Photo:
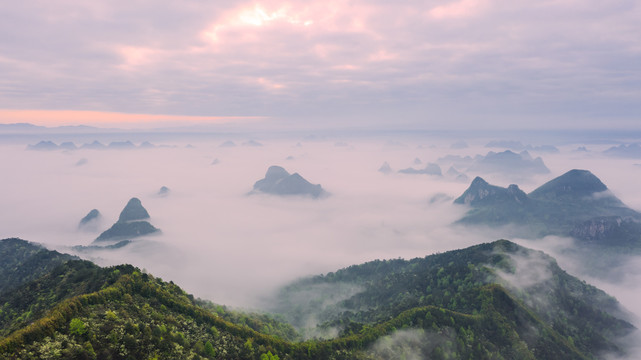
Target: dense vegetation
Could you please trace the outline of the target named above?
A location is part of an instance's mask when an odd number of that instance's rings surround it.
[[[376,261],[354,266],[329,274],[300,281],[285,288],[279,297],[279,305],[273,310],[281,313],[295,325],[302,327],[314,320],[320,330],[342,329],[342,335],[357,333],[368,326],[394,318],[404,311],[427,306],[432,306],[474,316],[487,315],[487,309],[481,299],[489,286],[501,286],[493,292],[504,291],[514,304],[496,309],[504,317],[510,317],[515,308],[522,308],[530,317],[520,318],[513,330],[520,334],[520,339],[536,352],[542,346],[538,335],[521,333],[522,329],[537,329],[539,335],[552,329],[560,338],[571,339],[573,346],[584,354],[593,354],[603,350],[619,351],[614,339],[631,330],[631,325],[617,318],[621,314],[617,301],[603,292],[569,275],[559,268],[553,259],[542,253],[526,249],[508,241],[504,240],[465,249],[409,260]],[[320,332],[307,332],[313,335],[324,333]]]
[[[29,281],[34,280],[48,273],[57,266],[74,257],[54,251],[50,251],[36,244],[29,243],[23,240],[15,238],[0,240],[0,294],[21,285]]]
[[[318,315],[321,328],[338,328],[338,336],[327,340],[311,339],[302,342],[292,327],[266,315],[237,313],[222,306],[195,299],[174,284],[145,273],[130,265],[102,268],[86,261],[68,260],[34,280],[28,280],[9,292],[0,292],[1,312],[0,358],[17,359],[386,359],[409,357],[443,359],[590,359],[604,352],[623,353],[612,338],[632,331],[631,325],[616,318],[617,302],[602,292],[567,275],[549,258],[506,241],[497,242],[412,260],[375,261],[295,283],[282,291],[281,304],[285,319],[301,322],[305,313]],[[520,275],[519,258],[529,259],[550,273],[540,281],[516,289],[508,278]],[[34,246],[23,241],[25,247]]]

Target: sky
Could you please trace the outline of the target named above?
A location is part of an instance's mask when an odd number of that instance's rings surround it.
[[[127,124],[137,117],[166,124],[220,123],[258,119],[267,126],[313,128],[318,126],[386,129],[477,128],[638,128],[641,105],[641,1],[636,0],[552,1],[499,0],[407,1],[218,1],[73,0],[47,1],[26,0],[4,4],[0,10],[0,123],[29,122],[47,126],[84,124],[105,126]]]

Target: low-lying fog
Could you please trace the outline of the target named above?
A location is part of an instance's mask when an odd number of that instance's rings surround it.
[[[277,287],[302,276],[330,272],[349,265],[377,259],[418,257],[494,240],[497,236],[450,227],[467,209],[452,203],[468,186],[477,173],[467,173],[468,182],[446,175],[450,164],[441,163],[443,177],[421,174],[398,174],[398,170],[411,167],[420,169],[446,155],[475,156],[506,149],[484,147],[488,140],[468,140],[469,147],[451,145],[461,139],[422,140],[415,137],[388,139],[257,139],[264,146],[241,146],[249,139],[235,138],[194,142],[166,143],[175,147],[127,150],[28,151],[24,145],[3,145],[0,152],[0,165],[3,171],[0,189],[0,238],[18,237],[69,252],[73,245],[90,245],[100,232],[111,226],[130,197],[139,197],[151,216],[150,222],[163,231],[161,235],[148,237],[121,249],[80,254],[103,265],[128,262],[166,280],[172,280],[197,296],[230,306],[259,307],[262,299]],[[532,157],[540,156],[552,173],[533,175],[513,171],[480,175],[490,183],[506,186],[518,178],[520,187],[527,192],[573,168],[589,169],[631,208],[641,210],[641,192],[637,189],[641,171],[635,160],[610,158],[600,153],[607,145],[588,145],[588,151],[574,151],[583,144],[558,145],[559,153],[531,151]],[[247,194],[271,165],[281,165],[291,173],[297,172],[313,184],[321,184],[332,196],[318,199]],[[597,283],[638,314],[633,296],[638,295],[640,271],[630,273],[617,284]],[[77,231],[78,221],[95,207],[104,215],[98,232]],[[526,245],[559,255],[553,243],[528,241]],[[571,272],[581,268],[561,258],[558,262]],[[377,170],[387,161],[394,172],[385,175]],[[171,189],[167,196],[156,195],[163,185]],[[236,147],[220,147],[225,140],[234,140]],[[630,269],[641,269],[637,260]]]

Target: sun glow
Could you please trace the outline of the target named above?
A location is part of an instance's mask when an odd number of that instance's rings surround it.
[[[314,24],[313,20],[303,15],[308,11],[303,10],[297,11],[288,5],[284,5],[274,10],[270,10],[266,7],[260,4],[254,4],[254,5],[238,8],[230,12],[202,33],[203,38],[207,39],[213,42],[219,42],[220,38],[219,34],[222,32],[241,29],[245,27],[263,27],[272,24],[287,24],[307,27]]]
[[[307,26],[313,24],[313,20],[302,20],[296,15],[292,15],[288,9],[284,7],[275,11],[269,12],[257,3],[253,8],[248,8],[240,12],[237,19],[242,23],[255,26],[262,26],[270,22],[277,21],[283,21],[292,24],[300,24]]]

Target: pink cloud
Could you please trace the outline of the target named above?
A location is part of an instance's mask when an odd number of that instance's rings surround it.
[[[248,37],[248,33],[255,35],[249,39],[261,41],[260,32],[276,28],[284,35],[288,32],[314,34],[343,32],[358,33],[371,33],[375,27],[371,22],[372,15],[381,10],[380,7],[357,3],[353,4],[337,0],[324,2],[284,2],[268,1],[246,4],[227,11],[201,32],[201,38],[212,45],[216,45],[222,42],[234,42],[239,39],[235,36]]]
[[[395,60],[399,58],[399,55],[385,50],[380,50],[374,53],[373,53],[369,56],[368,60],[378,62],[378,61],[382,61]]]
[[[206,41],[213,44],[217,44],[223,41],[223,37],[228,34],[241,32],[246,33],[262,28],[279,25],[287,25],[299,27],[306,27],[311,25],[315,22],[311,18],[306,7],[295,7],[287,3],[283,3],[276,6],[269,4],[263,4],[256,3],[245,5],[229,10],[201,33],[201,37]]]
[[[0,109],[0,117],[3,123],[30,123],[35,125],[50,126],[84,125],[99,126],[118,126],[139,127],[143,128],[152,126],[180,124],[220,124],[241,121],[254,121],[264,119],[261,117],[245,117],[239,116],[231,117],[209,116],[194,116],[151,114],[138,114],[92,111],[60,110],[22,110]]]
[[[479,15],[485,8],[487,4],[487,0],[461,0],[450,4],[439,6],[431,9],[428,14],[432,17],[437,19],[460,18],[466,18]]]
[[[153,62],[155,58],[159,55],[159,50],[147,47],[123,46],[118,49],[119,54],[123,57],[124,63],[117,67],[124,70],[133,70],[137,67],[147,65]]]
[[[284,85],[279,83],[263,77],[258,77],[260,78],[255,79],[255,82],[266,89],[271,90],[278,90],[282,89],[286,86]]]

